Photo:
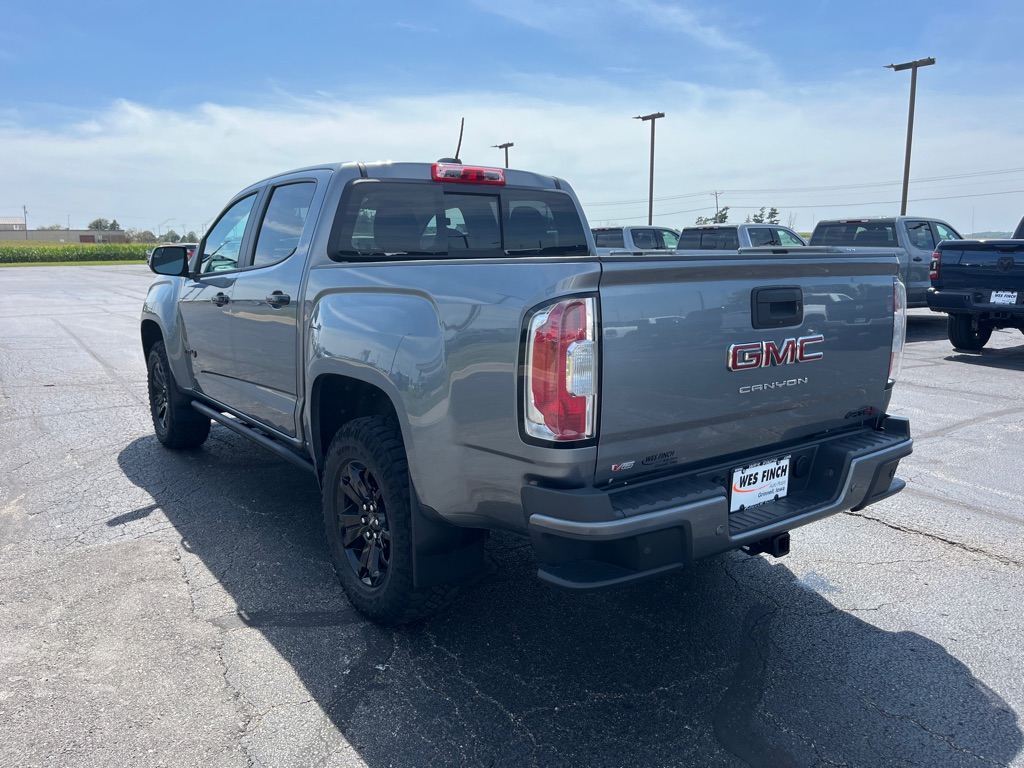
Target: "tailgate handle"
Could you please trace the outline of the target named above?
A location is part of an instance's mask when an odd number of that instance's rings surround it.
[[[800,286],[776,286],[756,288],[751,293],[751,308],[753,329],[772,328],[801,325],[803,321],[803,311],[802,290]]]

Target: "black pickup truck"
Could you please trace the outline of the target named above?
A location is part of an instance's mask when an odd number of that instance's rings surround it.
[[[1024,218],[1010,240],[947,240],[939,243],[931,261],[927,304],[932,311],[948,313],[948,337],[955,348],[974,351],[982,349],[988,342],[994,329],[1015,328],[1024,331]]]

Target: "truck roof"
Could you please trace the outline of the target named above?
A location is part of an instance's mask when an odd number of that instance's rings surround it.
[[[261,185],[272,179],[276,179],[285,176],[323,170],[332,171],[350,170],[358,169],[361,175],[371,178],[403,178],[431,180],[433,167],[440,164],[453,165],[460,165],[467,169],[481,169],[499,171],[504,175],[505,183],[511,186],[526,186],[559,189],[565,189],[569,186],[559,178],[516,169],[506,169],[484,164],[463,163],[453,158],[442,158],[434,162],[390,161],[349,161],[326,163],[302,167],[273,174],[247,186],[247,188]]]

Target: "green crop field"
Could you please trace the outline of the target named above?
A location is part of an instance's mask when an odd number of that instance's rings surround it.
[[[26,264],[67,264],[105,262],[145,262],[147,250],[151,247],[144,244],[74,244],[0,241],[0,265]]]

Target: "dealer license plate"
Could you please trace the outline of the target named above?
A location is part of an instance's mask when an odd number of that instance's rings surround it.
[[[1017,304],[1017,292],[1013,291],[992,291],[990,303],[995,304]]]
[[[790,455],[734,469],[732,473],[732,482],[730,494],[730,513],[782,498],[787,495],[790,464]]]

